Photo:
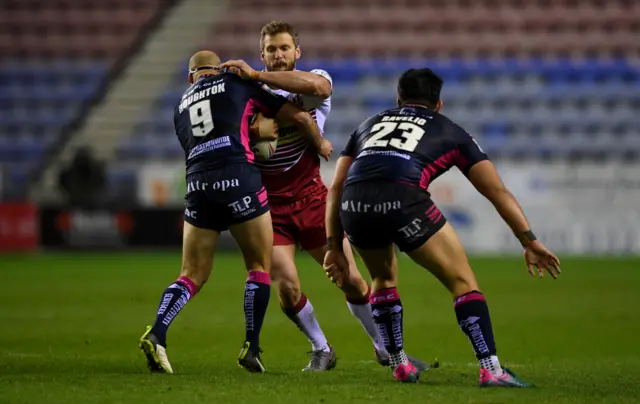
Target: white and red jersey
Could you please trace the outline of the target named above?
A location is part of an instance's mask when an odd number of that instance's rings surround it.
[[[296,125],[279,127],[279,137],[276,151],[269,160],[254,163],[261,169],[264,185],[272,202],[284,202],[297,199],[301,191],[312,185],[322,187],[324,185],[320,176],[320,160],[315,149],[310,145],[308,140],[300,133]],[[316,121],[322,135],[324,132],[324,126],[331,109],[331,97],[324,99],[316,96],[296,94],[281,90],[271,90],[276,93],[283,96],[304,110],[309,112]],[[332,86],[332,79],[326,71],[319,69],[309,71],[328,79]]]

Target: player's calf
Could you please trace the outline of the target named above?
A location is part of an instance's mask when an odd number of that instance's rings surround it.
[[[272,257],[273,262],[271,275],[276,287],[283,313],[292,321],[311,343],[312,347],[310,362],[302,371],[319,371],[332,369],[336,364],[336,356],[319,324],[315,315],[314,307],[300,289],[300,282],[294,261],[295,255],[295,245],[279,245],[274,247]]]
[[[458,324],[470,341],[481,368],[480,386],[507,385],[525,387],[526,383],[520,381],[501,367],[497,354],[496,346],[489,311],[485,297],[479,290],[476,279],[469,265],[466,254],[453,228],[447,223],[434,235],[420,247],[407,253],[412,259],[435,275],[454,296],[454,308]]]
[[[251,372],[265,372],[260,356],[261,351],[259,337],[270,298],[270,258],[272,246],[271,215],[267,212],[259,216],[241,223],[230,226],[231,233],[236,240],[242,252],[248,274],[244,290],[245,338],[242,349],[238,358],[238,364]]]
[[[183,259],[181,275],[164,290],[158,308],[155,322],[140,339],[139,347],[143,352],[147,360],[147,365],[151,371],[173,373],[171,366],[166,358],[167,334],[169,327],[180,312],[195,295],[210,275],[213,256],[219,233],[212,230],[198,228],[185,222],[183,234]]]
[[[373,317],[385,346],[385,348],[389,355],[390,366],[394,369],[393,373],[393,377],[402,382],[416,382],[419,377],[419,373],[415,367],[409,360],[403,348],[403,306],[396,288],[392,287],[375,291],[371,295],[370,299],[373,312]]]

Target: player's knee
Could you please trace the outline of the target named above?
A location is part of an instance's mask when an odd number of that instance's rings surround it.
[[[352,270],[349,275],[344,280],[340,289],[349,297],[358,298],[366,295],[369,290],[369,286],[356,268],[355,271]]]
[[[448,288],[453,296],[456,297],[468,293],[472,291],[478,291],[479,287],[476,279],[473,273],[470,268],[468,270],[462,271],[455,273],[455,275],[451,277],[448,283]]]

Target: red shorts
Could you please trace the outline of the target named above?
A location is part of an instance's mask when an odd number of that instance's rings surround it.
[[[322,246],[326,245],[325,216],[326,208],[326,200],[328,191],[324,184],[320,187],[316,187],[304,192],[305,196],[301,199],[292,202],[281,204],[270,201],[270,207],[274,233],[274,246],[285,245],[300,244],[301,248],[305,250],[312,250]]]

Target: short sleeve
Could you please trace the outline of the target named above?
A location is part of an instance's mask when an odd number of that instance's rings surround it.
[[[327,99],[313,95],[306,95],[300,94],[297,96],[300,99],[302,108],[306,110],[316,109],[323,105]],[[325,70],[319,69],[315,69],[310,71],[310,73],[318,75],[328,80],[331,86],[331,90],[333,90],[333,85],[331,76]]]
[[[261,87],[255,83],[251,83],[253,86],[253,90],[251,96],[252,100],[259,110],[267,116],[274,117],[279,112],[283,105],[287,102],[286,98],[274,93],[265,86]]]
[[[339,155],[344,156],[351,157],[355,157],[356,149],[356,132],[353,132],[349,137],[348,141],[344,148]]]
[[[464,175],[467,175],[470,168],[474,165],[489,158],[472,135],[461,129],[460,139],[460,143],[458,147],[458,157],[456,163],[456,165]]]
[[[314,69],[309,72],[311,73],[319,75],[323,77],[329,81],[331,85],[332,88],[333,86],[333,84],[332,79],[328,72],[324,70],[320,69]]]

